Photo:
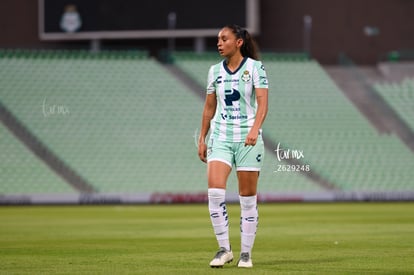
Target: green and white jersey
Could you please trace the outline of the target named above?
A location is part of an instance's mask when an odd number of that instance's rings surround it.
[[[249,131],[253,125],[256,117],[257,106],[255,88],[268,88],[268,82],[266,73],[264,67],[260,61],[245,57],[237,70],[234,73],[229,70],[225,61],[219,63],[210,67],[207,85],[207,94],[216,93],[217,105],[215,115],[210,123],[211,137],[214,139],[231,142],[240,142],[244,141]]]

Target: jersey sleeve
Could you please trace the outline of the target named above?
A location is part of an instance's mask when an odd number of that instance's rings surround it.
[[[256,61],[254,66],[253,77],[253,84],[255,88],[268,88],[268,80],[266,72],[264,67],[261,61]]]
[[[207,94],[210,94],[215,93],[216,89],[215,85],[214,72],[214,66],[211,66],[208,73],[207,83],[207,87],[206,88]]]

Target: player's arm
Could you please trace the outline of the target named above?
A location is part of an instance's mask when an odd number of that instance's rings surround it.
[[[266,117],[268,109],[268,89],[266,88],[256,88],[256,96],[257,106],[256,117],[253,126],[247,136],[245,142],[245,146],[250,145],[254,146],[256,144],[259,132]]]
[[[203,162],[207,162],[206,155],[207,150],[207,146],[205,142],[205,139],[208,133],[210,126],[210,122],[214,115],[216,110],[217,103],[216,94],[214,93],[209,93],[211,94],[207,94],[206,98],[203,112],[202,117],[201,128],[199,137],[198,142],[198,153],[199,157]]]

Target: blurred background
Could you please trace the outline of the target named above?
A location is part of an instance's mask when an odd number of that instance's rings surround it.
[[[414,11],[414,2],[409,0],[235,0],[223,1],[155,0],[149,1],[115,0],[3,0],[0,7],[0,204],[181,203],[206,201],[206,166],[198,159],[196,141],[200,126],[208,68],[221,60],[216,51],[217,33],[223,25],[235,23],[247,28],[257,40],[270,82],[269,113],[263,128],[266,147],[266,154],[259,184],[259,200],[265,202],[304,201],[410,201],[414,199]],[[238,200],[236,177],[233,173],[228,184],[228,200]]]

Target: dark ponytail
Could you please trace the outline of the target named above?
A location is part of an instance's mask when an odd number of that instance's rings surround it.
[[[259,59],[258,48],[256,41],[253,38],[248,31],[235,24],[231,24],[233,25],[228,25],[223,28],[229,28],[233,32],[237,39],[241,39],[243,40],[243,44],[241,48],[240,47],[241,55],[244,57],[249,57],[253,59],[258,60]]]

